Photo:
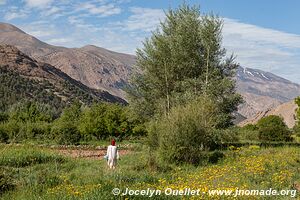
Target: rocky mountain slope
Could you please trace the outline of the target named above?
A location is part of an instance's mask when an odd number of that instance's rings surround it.
[[[34,37],[27,34],[13,25],[0,23],[0,44],[9,44],[17,46],[21,50],[35,59],[39,61],[48,63],[64,72],[74,79],[89,87],[108,91],[112,94],[123,98],[125,97],[124,88],[127,84],[135,62],[135,56],[114,52],[98,47],[89,45],[81,48],[69,48],[53,46],[40,41]],[[273,74],[259,70],[247,68],[239,68],[237,72],[237,91],[244,97],[245,103],[239,107],[239,121],[245,118],[251,118],[260,112],[272,109],[283,103],[291,100],[295,97],[300,95],[300,86]]]
[[[296,122],[296,118],[295,114],[296,110],[298,107],[294,102],[295,101],[290,101],[286,103],[284,103],[273,109],[269,109],[262,111],[258,112],[255,116],[245,120],[238,125],[243,126],[249,124],[254,124],[258,122],[258,120],[266,116],[273,115],[277,115],[282,117],[289,128],[293,128]]]
[[[118,96],[124,98],[124,93],[123,89],[131,73],[131,69],[135,62],[135,56],[114,52],[94,46],[87,46],[80,48],[68,48],[53,46],[45,43],[26,33],[12,25],[4,23],[0,23],[0,44],[6,44],[13,45],[20,49],[21,51],[39,61],[49,63],[67,74],[74,79],[89,87],[108,91],[113,94]]]
[[[123,100],[110,94],[107,92],[89,88],[80,82],[73,79],[63,72],[49,64],[38,62],[20,51],[16,47],[8,45],[0,45],[0,78],[1,82],[0,89],[0,109],[3,110],[9,105],[23,99],[33,99],[45,103],[49,103],[58,108],[77,99],[87,104],[96,101],[124,102]]]
[[[261,71],[256,69],[244,68],[240,67],[237,72],[237,91],[244,97],[245,103],[239,107],[239,113],[248,118],[255,116],[259,113],[269,111],[283,103],[293,100],[295,97],[300,96],[300,85],[293,83],[292,82],[268,72]]]

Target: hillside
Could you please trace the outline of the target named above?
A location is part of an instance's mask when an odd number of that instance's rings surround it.
[[[125,98],[124,88],[128,83],[129,78],[131,74],[136,60],[135,56],[115,52],[102,48],[90,45],[79,48],[71,48],[59,47],[47,44],[28,34],[10,24],[0,23],[0,44],[10,44],[16,46],[26,54],[41,62],[45,62],[50,64],[56,68],[67,74],[74,79],[82,83],[88,87],[107,91],[112,94],[121,98]],[[287,102],[300,95],[300,86],[287,80],[268,72],[254,69],[242,67],[238,69],[236,78],[237,82],[237,91],[244,97],[245,103],[239,107],[238,122],[246,118],[250,118],[263,111],[269,110],[276,107],[281,104]]]
[[[135,56],[113,52],[102,48],[89,45],[81,48],[68,48],[53,46],[45,43],[26,33],[12,25],[4,23],[0,23],[0,44],[6,44],[13,45],[20,49],[21,51],[39,61],[49,63],[67,74],[74,79],[89,87],[109,91],[110,93],[118,96],[124,98],[124,92],[122,89],[126,84],[130,76],[132,67],[135,62]]]
[[[239,124],[240,126],[244,126],[248,124],[254,124],[258,122],[258,120],[266,116],[273,115],[277,115],[282,117],[289,128],[293,128],[295,124],[296,120],[295,116],[295,112],[298,106],[293,102],[295,101],[289,101],[291,102],[284,103],[273,109],[265,110],[267,111],[262,111],[255,115],[255,116],[244,121]]]
[[[58,109],[60,109],[65,105],[77,99],[86,104],[88,104],[94,101],[99,101],[124,102],[123,100],[106,92],[91,89],[79,82],[71,78],[66,74],[48,64],[38,62],[20,51],[15,47],[8,45],[0,45],[0,80],[1,84],[0,89],[0,109],[5,110],[10,105],[22,99],[32,99],[43,103],[47,103],[52,105]]]
[[[248,68],[242,68],[242,67],[238,69],[236,79],[237,77],[237,91],[244,97],[245,103],[239,107],[239,113],[247,118],[251,118],[255,116],[259,113],[264,112],[271,110],[276,107],[283,103],[288,102],[294,99],[295,97],[300,96],[300,85],[294,83],[271,73],[260,70]]]

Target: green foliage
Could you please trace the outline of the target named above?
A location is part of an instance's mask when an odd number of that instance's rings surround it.
[[[51,137],[55,139],[57,143],[62,144],[78,144],[81,138],[81,135],[77,127],[82,114],[81,106],[83,106],[78,102],[74,102],[73,104],[68,107],[65,108],[62,113],[60,117],[53,124],[51,131]]]
[[[255,131],[259,129],[258,128],[255,124],[248,124],[244,126],[243,129],[251,131]]]
[[[0,166],[6,166],[18,168],[19,167],[24,167],[36,164],[49,163],[54,162],[61,163],[65,161],[65,159],[60,155],[56,155],[55,153],[41,150],[36,149],[38,148],[32,147],[27,146],[25,147],[18,147],[6,149],[1,149],[2,153],[2,155],[0,158]]]
[[[9,115],[8,114],[4,112],[0,112],[0,124],[1,122],[5,122],[9,119]]]
[[[282,117],[277,116],[273,115],[270,115],[259,120],[257,124],[259,135],[259,139],[265,141],[290,141],[291,139],[291,133],[288,128],[286,124],[284,122]]]
[[[165,162],[170,163],[177,163],[184,162],[196,164],[201,161],[206,151],[214,148],[217,142],[214,133],[214,127],[216,127],[216,121],[218,110],[213,101],[206,98],[202,98],[187,105],[174,108],[171,111],[170,116],[166,117],[159,121],[155,122],[156,123],[149,132],[150,138],[153,143],[150,145],[157,149],[159,157]]]
[[[16,186],[14,182],[13,183],[13,179],[11,173],[6,169],[2,167],[0,167],[0,196],[1,198],[1,194],[10,190],[13,190]]]
[[[93,137],[98,139],[105,138],[109,135],[109,128],[111,132],[114,126],[112,125],[109,126],[110,128],[107,127],[106,120],[112,121],[105,116],[105,114],[107,111],[108,107],[103,103],[99,103],[101,104],[95,104],[90,107],[92,108],[86,108],[82,117],[80,121],[79,128],[80,132],[86,136],[88,136]],[[113,112],[110,112],[110,113],[113,118]]]
[[[259,141],[259,133],[257,125],[250,124],[246,125],[247,126],[237,128],[239,139],[245,141]]]
[[[224,153],[223,153],[219,151],[215,151],[211,154],[210,154],[208,159],[209,163],[215,164],[218,163],[221,159],[225,157]]]
[[[9,119],[12,120],[19,122],[41,122],[39,121],[49,122],[53,121],[55,114],[53,110],[50,105],[42,104],[36,102],[28,101],[23,101],[15,104],[10,108],[9,113]]]
[[[26,101],[22,101],[12,106],[9,110],[8,114],[3,115],[6,120],[0,123],[0,142],[21,142],[25,140],[33,140],[41,142],[46,142],[53,141],[62,144],[77,144],[81,141],[86,141],[96,139],[101,139],[113,136],[121,139],[130,136],[139,136],[145,134],[145,128],[139,121],[130,111],[127,107],[115,104],[103,103],[94,104],[90,107],[84,107],[79,101],[75,101],[64,109],[60,117],[54,120],[55,114],[49,105],[41,104],[36,102]]]
[[[295,125],[294,129],[295,133],[299,136],[297,137],[300,137],[300,108],[299,110],[300,106],[300,97],[298,97],[295,99],[295,103],[299,106],[298,107],[296,111],[296,115],[297,123]]]
[[[135,136],[142,136],[146,135],[147,131],[145,125],[143,124],[137,124],[132,130],[132,135]]]
[[[79,100],[80,101],[89,106],[92,102],[98,102],[102,97],[98,97],[94,94],[91,94],[91,91],[87,91],[84,89],[78,86],[78,83],[66,81],[59,81],[54,83],[47,80],[40,80],[32,79],[25,77],[14,71],[8,69],[1,65],[0,72],[0,111],[5,111],[12,105],[24,100],[38,102],[42,104],[49,104],[54,111],[57,116],[60,113],[66,105]]]
[[[169,10],[166,14],[166,20],[160,24],[159,28],[153,33],[151,37],[144,42],[143,48],[137,50],[137,64],[138,70],[143,72],[132,76],[131,86],[128,90],[128,96],[131,108],[144,120],[147,121],[151,120],[154,116],[168,115],[173,107],[186,104],[199,96],[206,95],[215,100],[219,108],[218,127],[223,128],[230,126],[232,123],[232,112],[236,110],[242,98],[235,91],[235,83],[232,79],[238,66],[234,61],[233,57],[226,58],[226,51],[221,47],[222,39],[221,33],[222,27],[222,20],[217,17],[210,15],[200,15],[199,7],[191,7],[185,4],[175,10]]]
[[[7,110],[10,106],[16,103],[25,99],[42,103],[48,103],[57,110],[61,110],[64,105],[65,107],[65,102],[62,101],[58,96],[54,94],[54,89],[53,85],[46,81],[38,81],[33,79],[29,79],[24,77],[17,73],[9,70],[4,67],[0,67],[0,83],[1,81],[0,90],[0,110],[3,111]]]
[[[7,143],[9,139],[9,137],[6,131],[0,123],[0,143]]]
[[[0,131],[1,135],[0,137],[2,142],[18,142],[22,140],[31,139],[41,139],[43,140],[49,136],[50,132],[51,126],[50,122],[54,119],[54,113],[50,106],[48,105],[38,103],[29,101],[23,101],[13,105],[9,110],[8,115],[9,116],[7,121],[0,123]]]
[[[14,120],[8,121],[10,122],[0,124],[0,138],[2,138],[2,142],[19,142],[28,139],[44,141],[48,139],[49,139],[50,132],[51,128],[51,124],[47,122],[18,122]]]
[[[56,124],[52,126],[51,133],[51,135],[55,140],[58,144],[78,144],[81,138],[81,135],[77,128],[75,124],[68,122],[64,122],[62,123]]]
[[[72,103],[72,104],[65,108],[64,109],[60,117],[55,121],[57,122],[61,122],[63,123],[68,122],[72,122],[76,124],[79,120],[82,114],[82,108],[81,110],[82,104],[78,101],[76,101]]]
[[[15,142],[19,141],[23,139],[26,139],[23,134],[20,134],[21,126],[22,128],[23,123],[12,120],[8,122],[0,124],[0,129],[3,133],[7,134],[8,138],[9,138],[9,142]]]
[[[117,104],[103,103],[97,103],[99,104],[94,104],[89,108],[85,109],[79,123],[79,129],[82,134],[87,138],[91,138],[102,139],[106,138],[110,136],[116,137],[123,138],[129,135],[145,134],[145,131],[142,125],[139,125],[137,120],[130,114],[128,109],[123,106]]]
[[[27,139],[31,139],[42,140],[44,141],[48,139],[51,131],[51,124],[46,122],[37,122],[33,123],[27,122],[28,123],[24,123],[20,130],[20,133],[25,135],[24,137]]]
[[[168,188],[180,189],[186,187],[194,187],[202,189],[215,187],[217,188],[232,185],[232,187],[238,187],[245,185],[250,188],[255,188],[259,186],[262,188],[290,188],[292,183],[300,178],[298,171],[299,165],[299,157],[300,149],[288,147],[252,149],[244,147],[237,152],[227,151],[223,152],[226,156],[216,164],[197,167],[187,165],[179,166],[175,166],[167,171],[160,171],[154,172],[145,167],[147,161],[146,154],[139,152],[133,152],[123,156],[119,163],[120,167],[113,171],[107,170],[105,161],[97,159],[67,159],[63,162],[50,161],[42,164],[36,163],[20,168],[7,167],[9,172],[14,172],[9,176],[15,179],[11,181],[17,185],[17,189],[13,191],[5,193],[0,198],[4,200],[42,199],[47,200],[62,199],[66,200],[95,199],[115,199],[127,198],[131,199],[133,196],[113,196],[111,192],[113,188],[151,188],[155,189]],[[173,197],[162,195],[158,195],[150,199],[181,199],[181,197]],[[12,151],[16,146],[10,145],[4,155]],[[145,196],[134,196],[133,199],[145,199]],[[23,146],[18,146],[25,151],[28,149]],[[15,154],[10,154],[11,159],[15,157]],[[204,199],[210,199],[211,197],[205,196]],[[39,151],[46,150],[40,147]],[[293,198],[287,195],[286,199]],[[265,199],[264,195],[263,197],[256,199]],[[237,155],[232,158],[232,154]]]

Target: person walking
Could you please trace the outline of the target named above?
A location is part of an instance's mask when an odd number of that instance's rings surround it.
[[[107,163],[110,169],[115,169],[117,164],[117,160],[119,159],[119,154],[117,149],[115,140],[114,139],[111,141],[111,145],[108,146],[107,151]]]

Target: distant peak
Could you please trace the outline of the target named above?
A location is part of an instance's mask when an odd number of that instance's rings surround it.
[[[104,48],[93,45],[86,45],[82,47],[80,48],[82,49],[104,49]]]
[[[9,32],[14,31],[24,33],[26,33],[22,31],[22,30],[11,24],[5,23],[0,22],[0,32]]]
[[[89,45],[91,44],[83,46],[83,48],[89,47],[98,48],[100,48],[94,45]]]

